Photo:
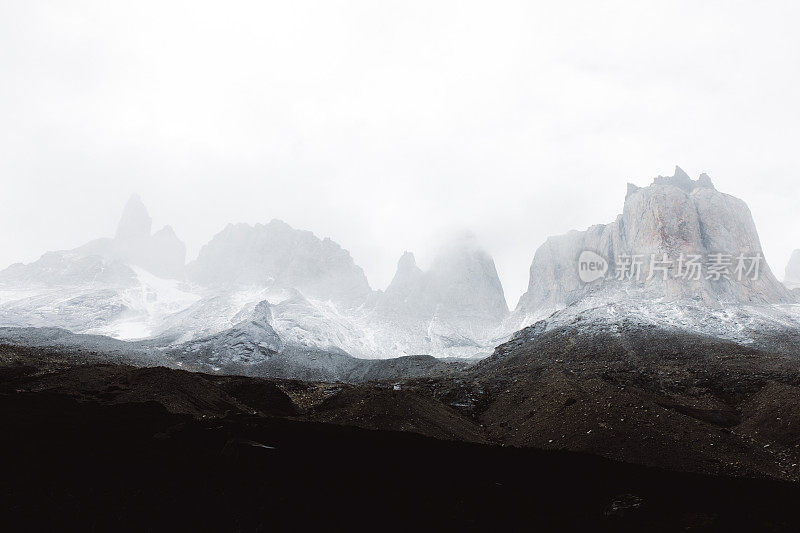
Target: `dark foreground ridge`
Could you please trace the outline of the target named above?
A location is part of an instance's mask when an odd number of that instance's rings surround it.
[[[519,449],[437,440],[407,433],[362,430],[333,425],[240,414],[207,420],[171,414],[155,401],[106,405],[45,393],[21,393],[2,396],[4,491],[1,504],[5,525],[14,523],[27,528],[62,528],[69,525],[102,530],[194,528],[225,530],[271,530],[279,527],[341,529],[523,528],[668,530],[687,527],[729,530],[739,527],[786,530],[800,526],[795,507],[800,489],[782,482],[733,479],[674,473],[567,452]]]
[[[71,365],[57,354],[28,349],[1,347],[0,408],[3,483],[0,506],[3,522],[33,529],[75,526],[96,530],[171,529],[260,530],[321,528],[328,530],[447,529],[652,530],[796,530],[800,525],[796,508],[800,486],[780,480],[704,475],[624,463],[588,454],[487,444],[494,432],[481,429],[480,417],[450,406],[442,396],[457,395],[458,383],[427,383],[446,391],[425,393],[421,383],[359,385],[319,384],[200,374],[162,368],[136,368],[119,364]]]

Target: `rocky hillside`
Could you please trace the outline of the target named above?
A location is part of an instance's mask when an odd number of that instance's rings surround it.
[[[690,530],[795,530],[799,519],[791,504],[797,500],[798,420],[797,361],[706,339],[631,335],[622,343],[594,338],[589,344],[563,330],[532,345],[504,350],[474,369],[443,376],[351,385],[248,378],[83,361],[57,351],[0,346],[0,410],[3,422],[2,465],[9,484],[0,501],[2,514],[30,526],[54,527],[68,523],[144,528],[151,522],[185,525],[225,528],[234,523],[246,529],[277,525],[330,528],[333,519],[347,527],[359,522],[370,528],[388,515],[405,530],[420,522],[469,527],[514,529],[522,523],[548,529],[657,531]],[[101,485],[101,505],[83,505],[96,495]],[[43,496],[56,514],[40,512]]]

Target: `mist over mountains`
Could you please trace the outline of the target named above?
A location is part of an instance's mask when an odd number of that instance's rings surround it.
[[[649,312],[661,320],[723,336],[742,335],[741,323],[724,319],[758,307],[760,320],[792,328],[796,323],[794,288],[800,286],[800,256],[796,253],[786,271],[786,285],[780,284],[766,263],[752,216],[744,201],[718,191],[707,174],[693,180],[677,166],[673,176],[657,177],[647,188],[629,184],[622,212],[613,222],[549,238],[533,255],[528,289],[514,310],[509,310],[493,260],[471,233],[457,236],[441,247],[427,270],[418,267],[412,251],[400,256],[394,278],[385,291],[373,290],[349,252],[334,242],[275,219],[265,224],[229,224],[204,246],[195,260],[185,264],[186,248],[169,225],[153,233],[151,219],[139,196],[133,196],[125,207],[114,237],[97,239],[73,250],[49,252],[33,263],[13,265],[0,273],[0,325],[19,327],[61,327],[74,333],[101,334],[124,340],[144,340],[160,349],[206,355],[203,363],[219,368],[227,363],[260,364],[279,354],[329,353],[366,358],[387,358],[418,354],[465,358],[486,356],[518,330],[548,316],[551,323],[574,320],[574,314],[600,309],[597,320],[609,313],[608,306],[634,310],[639,320]],[[577,259],[586,251],[605,261],[606,273],[588,282],[580,278]],[[709,276],[709,258],[725,255],[727,272]],[[685,256],[698,258],[696,277],[679,276]],[[625,273],[625,259],[637,261],[636,270]],[[709,322],[707,313],[717,313],[720,319]]]
[[[221,352],[231,354],[230,360],[258,360],[289,349],[337,350],[361,357],[390,357],[415,354],[468,357],[489,354],[498,335],[497,330],[508,311],[494,262],[469,234],[441,249],[428,271],[418,269],[411,253],[401,257],[394,281],[386,291],[372,291],[362,269],[355,264],[350,254],[336,243],[276,220],[263,225],[231,224],[212,238],[194,261],[185,265],[185,246],[168,227],[151,234],[151,220],[141,200],[135,195],[126,205],[114,238],[98,239],[73,250],[50,252],[31,264],[15,264],[0,273],[2,325],[24,327],[62,327],[76,333],[103,334],[126,340],[151,339],[160,346],[183,344],[195,351],[198,346],[234,346]]]

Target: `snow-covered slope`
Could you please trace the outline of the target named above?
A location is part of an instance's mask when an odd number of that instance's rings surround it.
[[[77,333],[106,335],[123,340],[146,338],[152,335],[167,317],[189,306],[200,298],[183,282],[158,278],[138,267],[128,267],[131,277],[124,277],[124,283],[87,283],[65,284],[47,287],[0,286],[0,325],[22,327],[61,327]]]
[[[139,197],[133,196],[126,205],[114,238],[97,239],[73,250],[49,252],[30,264],[15,264],[0,272],[0,325],[30,327],[61,327],[77,333],[95,333],[126,339],[147,337],[165,317],[186,307],[199,298],[182,279],[185,259],[185,247],[168,226],[151,235],[151,220]]]
[[[578,357],[590,354],[594,357],[612,344],[636,357],[650,357],[655,353],[662,353],[666,350],[681,350],[680,346],[671,344],[678,338],[690,343],[704,339],[734,343],[759,352],[795,357],[800,353],[800,304],[766,304],[708,306],[701,302],[651,301],[636,298],[610,302],[605,299],[589,296],[515,333],[508,342],[498,347],[495,353],[501,356],[523,345],[534,346],[543,339],[552,337],[551,333],[558,333],[565,350],[571,350],[573,345],[583,347],[584,355],[578,350]],[[638,338],[650,339],[647,345],[628,345],[629,340]]]

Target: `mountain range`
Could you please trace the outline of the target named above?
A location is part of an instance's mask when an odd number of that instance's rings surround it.
[[[184,245],[168,229],[155,232],[140,199],[130,199],[114,236],[0,271],[0,393],[5,425],[4,454],[13,490],[0,502],[29,526],[37,517],[87,515],[83,523],[164,524],[154,509],[180,510],[176,524],[187,525],[185,509],[197,509],[198,523],[259,529],[283,516],[295,530],[307,514],[325,527],[368,516],[369,528],[402,509],[413,528],[427,511],[452,528],[454,516],[470,526],[507,520],[510,530],[537,517],[548,530],[796,530],[800,450],[800,311],[795,296],[799,253],[794,254],[782,286],[766,264],[752,217],[744,202],[716,190],[707,175],[694,181],[679,170],[644,187],[629,186],[620,216],[612,222],[548,239],[534,254],[528,291],[510,311],[492,258],[470,234],[452,239],[423,270],[410,251],[399,257],[396,274],[385,291],[373,290],[349,253],[335,243],[280,222],[225,227],[186,265]],[[55,487],[46,498],[58,512],[41,514],[41,487]],[[98,506],[95,487],[113,496]]]
[[[629,184],[621,214],[612,222],[550,238],[534,253],[528,289],[514,309],[509,311],[493,259],[470,234],[461,235],[441,248],[426,271],[418,267],[413,252],[401,255],[394,277],[385,291],[373,290],[349,252],[327,237],[323,239],[275,219],[265,224],[230,224],[203,246],[195,260],[185,265],[186,248],[169,226],[152,233],[152,220],[138,195],[127,202],[114,237],[98,239],[76,249],[46,253],[33,263],[12,265],[0,273],[0,326],[62,328],[76,334],[100,335],[137,343],[184,364],[199,364],[203,369],[257,368],[290,376],[289,361],[312,358],[334,375],[354,358],[381,359],[421,354],[443,357],[473,358],[486,356],[520,329],[526,333],[571,322],[608,329],[627,316],[633,323],[681,328],[743,342],[765,341],[765,331],[800,331],[795,289],[800,287],[800,250],[786,268],[785,285],[779,282],[766,264],[753,218],[744,201],[718,191],[705,173],[695,181],[677,166],[673,176],[658,177],[646,188]],[[587,280],[584,265],[598,268]]]

